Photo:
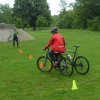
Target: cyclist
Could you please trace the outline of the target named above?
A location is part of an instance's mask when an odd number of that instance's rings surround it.
[[[51,29],[52,36],[51,37],[48,43],[44,48],[45,49],[49,48],[50,47],[51,47],[51,51],[49,53],[50,58],[54,61],[54,67],[56,67],[57,66],[59,62],[58,61],[58,56],[60,53],[64,53],[65,51],[65,41],[63,36],[58,33],[58,29],[55,27]]]

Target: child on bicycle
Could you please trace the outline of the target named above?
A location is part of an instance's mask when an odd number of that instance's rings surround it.
[[[51,29],[52,36],[51,37],[48,43],[44,48],[45,49],[49,48],[50,47],[51,47],[51,51],[49,53],[50,58],[54,61],[54,67],[56,67],[59,62],[58,63],[58,58],[57,58],[59,54],[66,52],[65,51],[65,41],[63,36],[58,33],[58,29],[55,27]]]

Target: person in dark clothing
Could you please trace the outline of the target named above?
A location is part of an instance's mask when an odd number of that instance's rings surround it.
[[[18,34],[18,33],[14,27],[15,34],[14,32],[13,39],[13,47],[15,47],[15,41],[17,43],[17,47],[19,47],[19,42],[17,34]]]

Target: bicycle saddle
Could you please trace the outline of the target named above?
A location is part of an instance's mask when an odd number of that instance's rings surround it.
[[[81,46],[79,45],[74,45],[74,47],[79,48]]]

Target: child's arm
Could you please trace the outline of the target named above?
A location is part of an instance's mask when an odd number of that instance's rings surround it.
[[[47,48],[46,49],[48,48],[53,44],[54,40],[54,39],[55,38],[51,37],[48,44],[43,48]]]

